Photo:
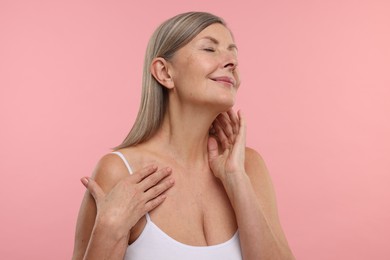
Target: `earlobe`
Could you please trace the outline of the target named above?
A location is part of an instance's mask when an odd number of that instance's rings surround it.
[[[158,57],[154,59],[153,60],[150,67],[150,69],[151,73],[156,80],[162,85],[169,89],[175,88],[174,87],[174,83],[168,69],[168,63],[164,58]]]

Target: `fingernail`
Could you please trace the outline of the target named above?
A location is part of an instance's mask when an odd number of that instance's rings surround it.
[[[89,180],[87,177],[84,177],[80,179],[83,185],[86,187],[88,186]]]

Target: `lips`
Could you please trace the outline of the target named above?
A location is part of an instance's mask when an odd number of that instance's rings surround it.
[[[225,76],[218,76],[220,77],[216,77],[210,78],[214,81],[235,86],[235,80],[233,78]]]

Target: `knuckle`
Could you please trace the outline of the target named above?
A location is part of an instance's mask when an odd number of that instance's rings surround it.
[[[153,189],[153,193],[152,191],[153,196],[155,196],[159,195],[162,191],[162,189],[160,185],[158,185],[159,186],[155,186]]]
[[[147,204],[147,198],[146,200],[145,196],[142,196],[139,200],[140,205],[144,205]]]
[[[153,206],[153,202],[151,201],[147,203],[146,203],[144,208],[144,212],[146,213],[150,211],[154,208]]]
[[[150,182],[153,186],[154,185],[158,182],[160,173],[155,173],[157,174],[152,174],[154,175],[150,176]]]
[[[148,176],[149,175],[151,170],[150,167],[146,167],[138,171],[133,174],[134,175],[138,178],[142,179]]]
[[[142,198],[143,191],[138,187],[134,187],[132,190],[132,192],[134,195],[132,196],[136,197],[140,197]]]
[[[145,204],[144,205],[141,210],[140,210],[142,215],[143,215],[147,213],[152,209],[148,207],[151,207],[148,205],[151,205],[147,203]]]
[[[137,182],[143,179],[145,179],[143,178],[147,175],[142,171],[138,171],[134,173],[131,176],[135,182]]]
[[[171,187],[172,185],[173,187],[173,179],[169,179],[171,180],[166,181],[164,186],[164,190],[165,190]]]
[[[161,171],[160,171],[150,176],[150,180],[152,185],[156,185],[165,175],[165,171],[163,170]]]
[[[150,171],[150,169],[148,168],[143,169],[140,173],[141,177],[144,178],[149,175]]]
[[[154,208],[160,204],[161,198],[160,197],[153,200],[152,201],[152,207]]]

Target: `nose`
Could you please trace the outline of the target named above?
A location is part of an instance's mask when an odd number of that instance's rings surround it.
[[[236,56],[231,53],[227,53],[224,58],[223,65],[223,67],[228,69],[232,71],[238,66],[238,62]]]
[[[236,61],[231,61],[233,62],[230,62],[224,65],[224,68],[227,68],[233,71],[237,66],[238,65]]]

